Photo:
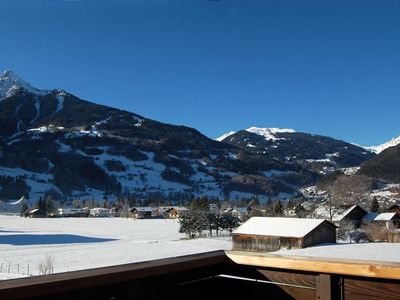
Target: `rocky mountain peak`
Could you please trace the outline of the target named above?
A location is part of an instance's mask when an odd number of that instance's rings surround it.
[[[44,90],[38,89],[34,87],[29,83],[22,78],[12,70],[7,70],[0,76],[0,100],[12,96],[18,89],[23,89],[31,93],[39,95],[44,95],[50,92],[48,90]]]

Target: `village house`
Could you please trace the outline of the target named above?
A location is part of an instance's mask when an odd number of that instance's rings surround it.
[[[90,213],[89,216],[94,217],[110,217],[110,209],[98,207],[96,208],[94,208],[90,209]]]
[[[90,210],[87,208],[59,208],[58,211],[58,216],[61,217],[88,217],[90,213]]]
[[[366,212],[363,208],[358,205],[353,205],[342,213],[334,217],[332,221],[339,227],[343,224],[347,223],[351,223],[354,227],[358,227],[361,225],[363,217],[367,215],[367,210]]]
[[[133,214],[134,218],[140,218],[138,219],[144,218],[148,218],[155,217],[157,214],[157,209],[152,207],[135,207],[131,209],[131,213]]]
[[[247,207],[228,207],[226,208],[221,210],[222,215],[223,214],[227,214],[240,219],[241,220],[242,220],[248,215],[249,211]]]
[[[37,208],[35,209],[33,209],[29,211],[28,216],[28,217],[33,218],[42,218],[47,217],[47,216],[46,212],[43,211]]]
[[[184,207],[173,207],[169,209],[167,213],[168,213],[169,218],[174,219],[182,217],[187,216],[190,210]]]
[[[374,222],[386,224],[384,225],[389,229],[390,227],[394,227],[398,228],[400,224],[400,216],[398,213],[392,212],[394,213],[382,213],[376,216],[374,220]]]
[[[303,248],[323,243],[336,243],[336,225],[326,220],[320,219],[290,218],[264,217],[252,217],[233,232],[232,236],[233,246],[233,250],[247,251],[266,252],[276,251],[282,249]]]

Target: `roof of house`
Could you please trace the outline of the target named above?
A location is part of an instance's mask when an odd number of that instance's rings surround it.
[[[335,221],[340,221],[344,219],[350,212],[357,208],[358,208],[362,210],[367,214],[367,212],[358,205],[354,205],[352,206],[339,215],[338,215],[332,219]]]
[[[170,208],[177,210],[178,211],[188,211],[189,209],[185,207],[179,206],[174,206]]]
[[[135,207],[134,210],[141,212],[151,212],[155,210],[155,208],[151,207]]]
[[[394,216],[395,218],[396,213],[382,213],[378,215],[374,220],[377,221],[389,221],[393,219]]]
[[[233,232],[235,234],[244,234],[257,235],[274,236],[297,237],[303,237],[324,222],[334,225],[323,219],[290,218],[272,217],[252,217]]]
[[[379,214],[379,213],[374,212],[370,212],[366,214],[362,219],[362,221],[374,221]]]

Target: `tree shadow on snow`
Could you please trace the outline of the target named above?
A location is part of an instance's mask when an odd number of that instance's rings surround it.
[[[87,243],[92,243],[107,242],[116,240],[117,239],[88,237],[84,236],[65,234],[41,234],[36,235],[30,234],[18,234],[16,235],[0,235],[0,244],[7,244],[19,246],[32,245],[45,245],[64,244]]]

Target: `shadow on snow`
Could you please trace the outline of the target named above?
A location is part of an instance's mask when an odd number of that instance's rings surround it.
[[[19,234],[15,235],[0,235],[0,244],[7,244],[19,246],[28,245],[64,244],[87,243],[92,243],[107,242],[116,240],[117,239],[103,238],[98,238],[66,234],[41,234],[36,235],[32,234]]]

